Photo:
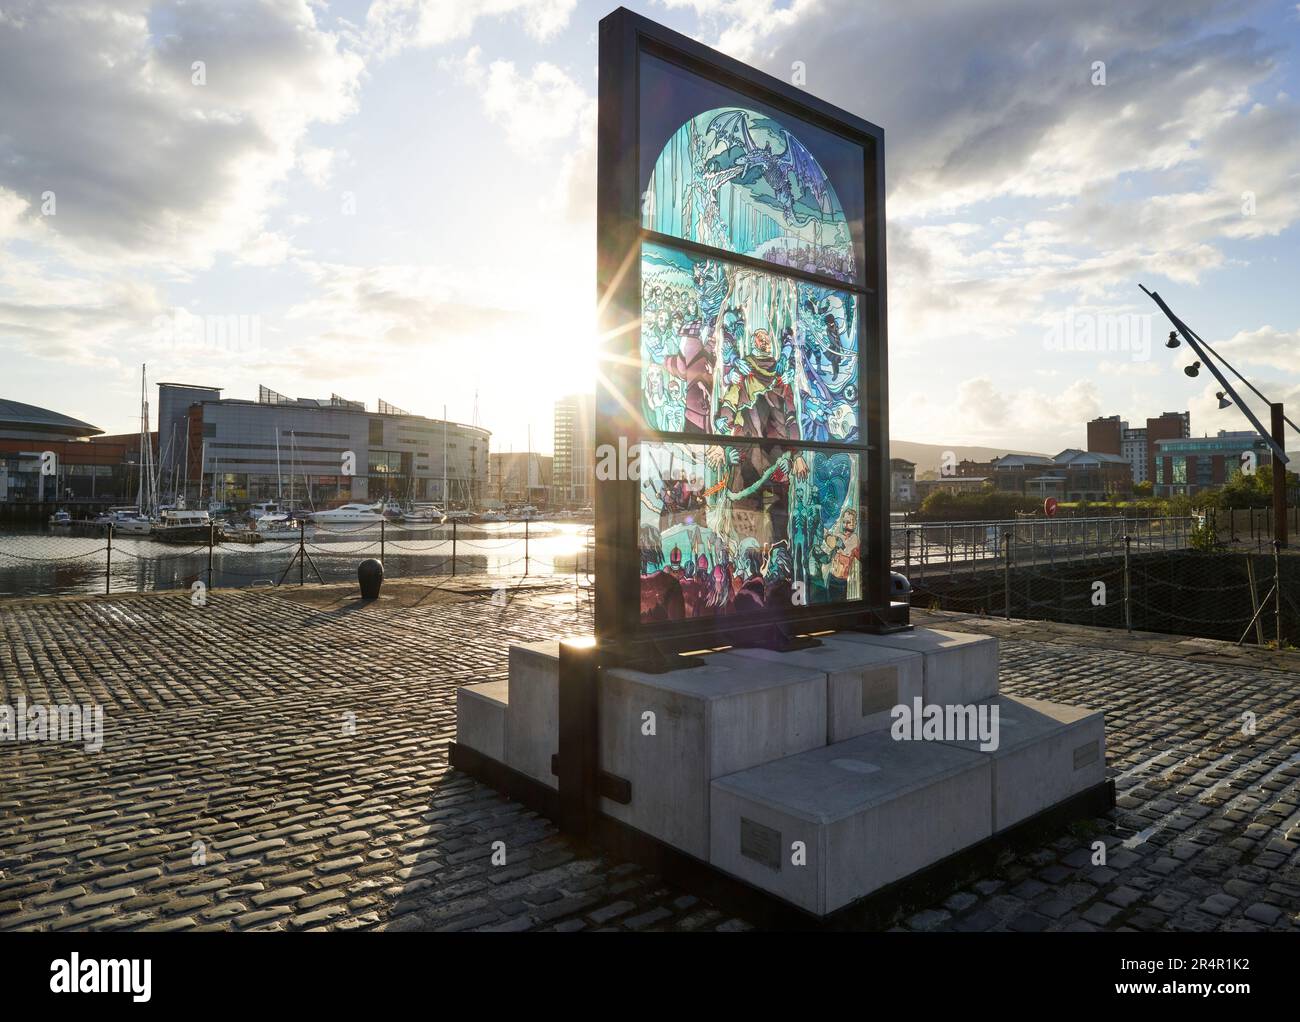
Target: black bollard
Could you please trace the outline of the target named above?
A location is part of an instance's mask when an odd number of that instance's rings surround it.
[[[363,561],[358,568],[358,577],[361,593],[361,598],[367,600],[378,599],[384,575],[383,563],[377,559],[371,558]]]

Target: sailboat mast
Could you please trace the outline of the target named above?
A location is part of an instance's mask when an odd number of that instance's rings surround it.
[[[280,435],[280,431],[277,423],[275,427],[276,433],[276,452],[277,474],[277,502],[281,501],[282,497],[282,481],[280,455],[280,445],[279,441]]]
[[[450,510],[449,506],[447,488],[447,411],[445,403],[443,409],[443,420],[444,428],[442,460],[443,476],[442,481],[441,494],[443,505],[443,511],[446,512]]]
[[[183,457],[182,494],[187,496],[188,486],[188,468],[190,445],[190,419],[187,411],[186,422],[185,439]]]
[[[145,479],[145,411],[144,407],[145,373],[144,365],[142,365],[141,423],[138,458],[139,470],[137,493],[137,508],[143,513],[144,509]]]

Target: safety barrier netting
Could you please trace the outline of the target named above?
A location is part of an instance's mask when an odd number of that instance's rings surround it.
[[[894,568],[907,576],[912,586],[911,604],[924,608],[1204,637],[1267,644],[1300,642],[1300,556],[1237,550],[1216,541],[1201,518],[1074,521],[1054,529],[1041,522],[979,523],[979,528],[996,532],[984,542],[971,542],[957,527],[955,543],[917,542],[917,524],[907,526],[913,533],[900,559],[896,542]]]

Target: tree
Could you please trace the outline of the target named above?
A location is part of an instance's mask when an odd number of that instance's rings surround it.
[[[1215,493],[1206,495],[1207,502],[1224,509],[1270,507],[1272,500],[1272,465],[1262,465],[1253,473],[1248,474],[1239,470]]]

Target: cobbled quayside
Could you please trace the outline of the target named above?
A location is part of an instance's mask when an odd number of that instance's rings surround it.
[[[103,748],[47,741],[0,741],[0,929],[745,930],[752,926],[628,863],[580,853],[546,820],[447,767],[447,743],[455,737],[455,688],[506,676],[508,644],[589,631],[591,603],[572,578],[462,579],[389,584],[381,601],[362,605],[348,586],[212,591],[198,608],[188,592],[17,600],[0,605],[0,704],[97,704],[103,707]],[[898,914],[899,928],[975,930],[1300,930],[1300,656],[1239,652],[1219,643],[1159,641],[1124,649],[1121,633],[918,612],[916,621],[1001,635],[1003,691],[1105,710],[1109,770],[1119,802],[1110,816],[1081,822],[1035,850],[1006,854],[987,875],[970,877],[939,901]],[[1107,845],[1106,865],[1093,865],[1092,842]]]

